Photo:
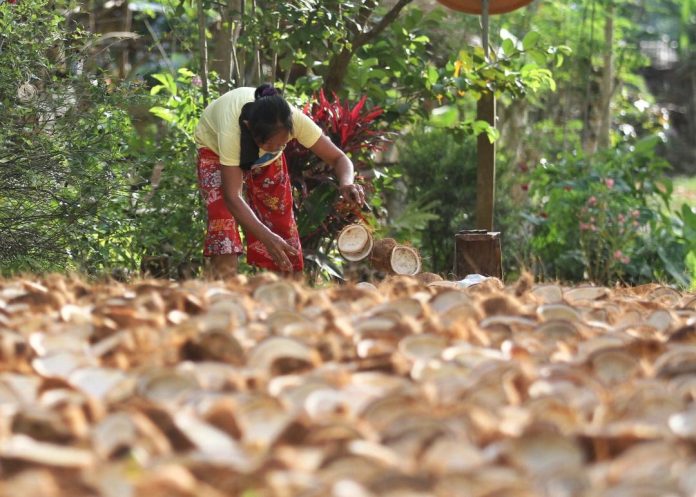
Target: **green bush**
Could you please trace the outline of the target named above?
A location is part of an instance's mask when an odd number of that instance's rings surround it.
[[[531,229],[530,247],[531,259],[526,262],[541,278],[555,278],[566,281],[587,280],[603,284],[620,281],[631,285],[658,280],[688,286],[690,282],[686,262],[690,247],[685,235],[684,222],[672,214],[669,205],[672,189],[670,180],[664,174],[669,165],[655,154],[658,137],[648,137],[632,145],[624,144],[588,157],[579,152],[564,154],[555,162],[543,161],[520,180],[518,187],[529,191],[528,208],[521,212],[520,229]]]
[[[407,189],[407,203],[402,212],[394,214],[390,224],[393,228],[393,235],[418,247],[423,258],[424,270],[447,274],[453,269],[454,235],[460,230],[472,227],[476,201],[476,138],[450,129],[421,126],[413,129],[405,138],[399,149],[399,161],[397,171],[401,172],[403,181]],[[417,213],[421,217],[414,222],[409,220]],[[423,213],[431,215],[423,220]]]
[[[130,127],[130,120],[122,105],[129,96],[128,88],[117,88],[100,74],[89,74],[80,69],[87,54],[89,38],[77,30],[72,30],[49,1],[37,1],[0,4],[0,97],[0,215],[0,271],[5,274],[27,271],[59,271],[83,269],[101,253],[107,259],[112,249],[101,236],[122,228],[113,223],[112,205],[128,194],[128,182],[125,173],[123,149]],[[131,258],[132,254],[126,246],[123,258]]]

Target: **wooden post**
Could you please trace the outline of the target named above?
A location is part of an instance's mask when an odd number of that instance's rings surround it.
[[[493,230],[493,217],[495,198],[495,144],[491,143],[485,133],[477,136],[477,191],[476,214],[476,229]],[[483,120],[494,128],[496,124],[496,101],[493,93],[485,92],[477,103],[477,120]],[[485,57],[487,61],[489,57],[489,0],[482,0],[482,45]]]
[[[487,135],[483,133],[477,137],[477,180],[476,223],[476,229],[493,230],[493,218],[495,199],[495,144],[490,142]],[[484,93],[477,103],[477,120],[484,120],[495,127],[496,105],[495,96],[491,93]]]
[[[463,279],[469,274],[478,274],[496,277],[502,279],[502,261],[500,233],[483,230],[464,230],[455,235],[455,262],[454,273],[458,279]]]

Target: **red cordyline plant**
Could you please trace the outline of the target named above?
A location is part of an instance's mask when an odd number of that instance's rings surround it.
[[[315,262],[319,254],[327,254],[336,236],[345,225],[363,218],[370,213],[347,210],[338,203],[338,193],[332,167],[298,144],[293,140],[286,149],[286,157],[296,195],[295,202],[299,230],[306,258]],[[356,181],[362,184],[368,193],[374,190],[371,183],[372,158],[374,153],[384,148],[388,142],[388,131],[378,126],[377,120],[384,111],[380,107],[366,108],[366,95],[353,105],[348,100],[342,101],[333,93],[333,100],[328,100],[322,89],[302,111],[312,118],[332,141],[351,158],[357,173]]]
[[[371,155],[375,152],[382,149],[388,143],[386,131],[375,128],[375,121],[383,113],[383,109],[376,107],[368,111],[365,107],[367,96],[363,96],[352,108],[349,101],[342,102],[334,93],[332,102],[327,99],[322,89],[317,96],[302,109],[304,113],[312,118],[323,130],[328,137],[342,150],[350,156],[358,172],[371,167]],[[314,174],[321,173],[331,173],[331,167],[323,163],[315,156],[295,142],[291,142],[286,151],[286,156],[294,180],[307,179],[311,181]]]

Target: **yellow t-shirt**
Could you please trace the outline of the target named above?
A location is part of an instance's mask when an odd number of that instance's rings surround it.
[[[255,88],[249,87],[240,87],[228,92],[209,104],[203,113],[195,130],[194,137],[198,147],[206,147],[214,151],[220,158],[220,164],[228,166],[240,166],[240,137],[239,118],[242,108],[246,103],[254,101]],[[322,134],[322,130],[313,120],[291,105],[293,128],[291,139],[295,137],[302,146],[309,148],[315,144]],[[259,150],[259,158],[264,157],[261,163],[256,162],[255,166],[264,165],[276,160],[282,151],[272,156],[263,157],[269,151]]]

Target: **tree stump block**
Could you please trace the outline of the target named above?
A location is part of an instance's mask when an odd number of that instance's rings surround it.
[[[455,260],[454,271],[457,278],[462,280],[469,274],[480,274],[486,276],[490,276],[502,279],[502,259],[500,233],[483,230],[463,230],[455,235]]]

